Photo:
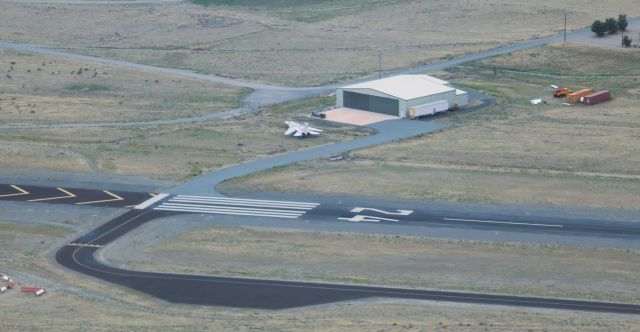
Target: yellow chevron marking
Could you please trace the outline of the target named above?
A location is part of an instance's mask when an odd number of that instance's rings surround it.
[[[10,185],[12,188],[18,191],[18,193],[10,194],[0,195],[0,197],[7,197],[24,195],[28,195],[30,193],[25,190],[15,185]]]
[[[110,199],[93,201],[76,203],[78,205],[83,205],[99,203],[111,202],[116,201],[120,201],[124,200],[124,198],[105,190],[103,192],[114,198]]]
[[[65,196],[60,196],[45,198],[36,199],[28,200],[30,202],[42,201],[53,200],[62,199],[78,197],[76,195],[66,190],[61,188],[56,188],[60,191],[66,194]]]

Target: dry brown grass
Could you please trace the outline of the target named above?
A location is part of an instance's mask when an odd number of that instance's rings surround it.
[[[162,178],[183,179],[217,168],[322,144],[327,144],[365,134],[366,130],[353,132],[352,127],[331,125],[327,123],[317,124],[327,130],[320,137],[304,140],[282,136],[286,127],[282,122],[332,104],[332,98],[320,97],[267,108],[256,115],[217,121],[161,126],[49,128],[1,130],[0,135],[0,167],[23,169],[47,169],[141,175]],[[0,50],[0,69],[6,68],[10,77],[0,77],[0,124],[50,124],[137,121],[195,116],[238,107],[245,90],[221,85],[164,75],[148,74],[139,70],[127,69]],[[79,75],[79,68],[90,68]],[[314,121],[305,117],[301,121]]]
[[[120,6],[92,4],[78,5],[52,4],[45,5],[4,3],[0,12],[0,39],[33,42],[69,48],[73,51],[117,57],[140,62],[189,68],[230,77],[292,85],[310,85],[359,77],[378,70],[377,52],[381,47],[384,51],[384,69],[389,69],[418,64],[449,56],[498,46],[503,43],[560,32],[563,26],[564,9],[569,8],[569,29],[585,27],[598,18],[625,13],[638,16],[634,0],[599,1],[553,0],[512,2],[500,0],[481,1],[368,1],[352,0],[317,4],[311,2],[290,8],[270,8],[267,4],[258,10],[250,10],[246,7],[220,6],[203,7],[181,3],[160,5]]]
[[[0,166],[26,169],[37,168],[139,175],[172,179],[184,179],[213,169],[324,144],[328,144],[362,135],[368,135],[367,131],[355,130],[351,127],[333,125],[329,123],[315,123],[324,129],[323,135],[309,139],[300,139],[284,136],[284,120],[291,119],[331,103],[333,99],[321,97],[272,107],[256,115],[220,121],[181,125],[132,127],[120,128],[63,128],[12,130],[0,132],[0,149],[3,153]],[[303,117],[299,120],[313,122],[312,118]]]
[[[0,124],[40,124],[96,122],[167,119],[200,115],[239,107],[246,90],[198,80],[159,74],[151,74],[143,71],[98,64],[60,59],[53,57],[19,53],[7,50],[0,50]]]
[[[640,250],[627,250],[536,245],[436,239],[389,235],[390,236],[249,228],[201,227],[171,237],[134,254],[130,254],[132,248],[154,236],[156,227],[167,228],[178,220],[168,220],[156,225],[148,225],[107,251],[106,258],[117,265],[135,269],[205,274],[237,275],[281,279],[295,279],[447,289],[526,295],[597,299],[608,301],[622,301],[635,303],[640,300],[640,265],[632,263],[640,259]]]

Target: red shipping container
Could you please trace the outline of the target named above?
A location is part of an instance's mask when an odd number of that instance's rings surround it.
[[[607,90],[603,90],[588,95],[583,97],[583,98],[582,102],[586,105],[593,105],[606,101],[610,99],[610,92]]]

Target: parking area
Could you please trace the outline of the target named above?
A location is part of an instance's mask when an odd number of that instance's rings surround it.
[[[387,120],[399,119],[399,117],[390,115],[359,110],[348,108],[336,108],[323,112],[326,116],[326,120],[343,123],[354,125],[363,126]]]

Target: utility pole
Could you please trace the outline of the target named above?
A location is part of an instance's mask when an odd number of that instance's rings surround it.
[[[568,10],[564,9],[564,42],[566,43],[567,26],[567,11]]]
[[[379,51],[379,61],[379,79],[383,78],[382,77],[382,49],[377,50]]]

